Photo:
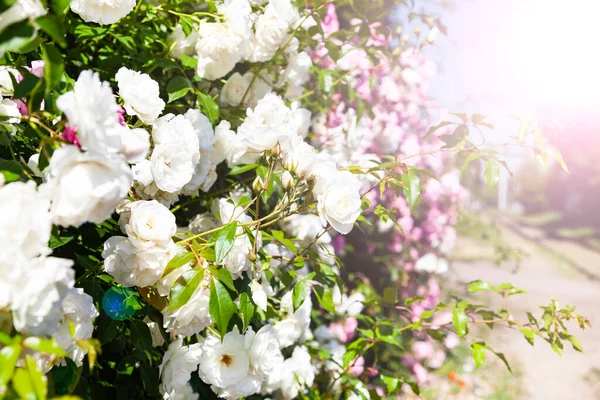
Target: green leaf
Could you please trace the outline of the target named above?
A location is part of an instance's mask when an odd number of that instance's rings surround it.
[[[483,154],[478,152],[473,152],[469,154],[464,161],[461,167],[461,172],[464,172],[468,166],[471,162],[480,158],[482,158]]]
[[[184,272],[182,276],[177,280],[171,289],[170,294],[170,300],[168,308],[168,311],[172,311],[184,306],[198,287],[204,277],[204,268],[195,268],[188,271]]]
[[[140,320],[130,320],[130,326],[132,338],[135,338],[134,345],[138,348],[144,351],[151,351],[153,350],[151,333],[147,324]]]
[[[331,291],[321,286],[316,286],[314,290],[317,298],[322,307],[328,312],[335,313],[335,308],[332,297]]]
[[[398,292],[397,288],[393,287],[387,287],[383,289],[383,299],[384,303],[389,304],[396,304],[398,301]]]
[[[580,342],[575,336],[571,335],[570,334],[567,338],[567,339],[572,345],[573,349],[574,349],[579,352],[582,352],[583,354],[583,349]]]
[[[199,93],[197,97],[199,106],[203,113],[209,118],[210,122],[214,125],[218,122],[219,116],[219,107],[212,97],[208,95],[203,93]]]
[[[436,125],[430,127],[426,133],[424,138],[426,138],[429,136],[437,130],[448,125],[453,124],[452,122],[447,121],[443,121]]]
[[[486,161],[486,166],[484,174],[484,177],[486,185],[486,190],[489,194],[493,188],[497,185],[500,179],[500,168],[498,164],[493,160],[491,159]]]
[[[468,136],[469,130],[468,125],[462,124],[457,126],[457,127],[452,134],[440,136],[439,138],[446,143],[445,148],[451,148],[456,146],[460,142]]]
[[[459,308],[455,308],[452,312],[452,322],[455,328],[457,335],[460,337],[464,336],[467,332],[467,316],[464,310]]]
[[[176,76],[168,82],[167,86],[168,100],[168,104],[186,95],[192,89],[192,85],[190,81],[186,78],[181,76]]]
[[[222,268],[218,269],[211,265],[208,269],[209,269],[210,273],[215,277],[229,289],[232,291],[237,293],[237,289],[235,288],[231,274],[226,268]]]
[[[70,0],[52,0],[52,7],[54,11],[55,14],[61,17],[65,17],[63,16],[69,11],[70,7]]]
[[[21,399],[34,400],[45,400],[47,396],[47,378],[38,370],[34,360],[31,356],[26,356],[26,368],[17,368],[13,377],[12,384],[15,390]]]
[[[182,65],[186,68],[192,69],[196,69],[198,62],[197,58],[190,56],[186,55],[182,55],[180,58]]]
[[[35,30],[31,23],[26,18],[26,20],[12,24],[5,28],[0,34],[0,54],[13,51],[17,51],[23,47],[35,37]]]
[[[44,78],[46,82],[46,90],[48,91],[56,86],[61,80],[65,69],[62,56],[53,44],[45,44],[42,49],[42,54],[45,62],[44,71]]]
[[[567,165],[562,155],[557,149],[551,148],[545,148],[546,154],[547,154],[551,157],[557,162],[558,162],[561,167],[565,172],[569,173],[569,170]]]
[[[19,162],[12,160],[4,160],[0,159],[0,172],[4,177],[5,183],[16,181],[22,179],[20,178],[25,178],[23,166]]]
[[[302,281],[297,282],[293,289],[292,297],[293,307],[294,312],[303,304],[309,293],[309,289],[307,284],[305,280],[300,280]]]
[[[2,13],[9,9],[11,7],[16,3],[16,0],[0,0],[0,13]]]
[[[497,357],[501,359],[511,374],[513,373],[513,372],[506,358],[503,353],[496,352],[492,350],[491,350]]]
[[[480,124],[482,124],[486,117],[486,116],[483,115],[478,113],[476,113],[471,116],[471,120],[475,125]]]
[[[65,34],[65,30],[64,32],[65,25],[60,23],[54,19],[53,15],[45,15],[36,19],[36,23],[42,31],[49,35],[51,39],[58,43],[58,45],[64,48],[66,47]]]
[[[244,330],[248,327],[253,316],[255,311],[255,306],[251,300],[249,295],[244,292],[239,295],[239,309],[242,319],[244,325],[243,330]]]
[[[0,351],[0,397],[7,393],[7,385],[13,376],[14,371],[22,349],[20,343],[15,343],[11,345],[3,347]]]
[[[188,263],[194,259],[194,252],[183,252],[185,253],[180,253],[176,255],[170,260],[166,266],[164,271],[161,277],[162,278],[168,275],[175,270],[179,268]]]
[[[534,344],[534,331],[531,329],[523,327],[519,328],[519,331],[524,334],[525,339],[533,346]]]
[[[401,180],[404,186],[403,191],[408,205],[411,211],[417,201],[420,195],[420,181],[418,176],[416,172],[411,170],[401,176]]]
[[[488,283],[480,280],[476,280],[471,282],[470,282],[468,286],[468,291],[472,293],[474,293],[484,291],[493,291],[494,289],[495,288]]]
[[[450,113],[450,114],[455,116],[461,119],[463,123],[467,123],[468,122],[468,118],[466,114],[462,113]]]
[[[485,360],[485,347],[478,343],[474,343],[471,345],[472,349],[472,356],[475,363],[476,367],[477,368],[483,364]]]
[[[237,227],[237,221],[233,221],[232,223],[228,224],[221,229],[212,236],[215,241],[215,264],[220,265],[229,252],[233,246],[233,243],[235,239]]]
[[[246,165],[241,165],[235,166],[230,170],[229,175],[233,175],[232,176],[240,174],[254,169],[260,165],[258,164],[244,164]]]
[[[25,74],[22,81],[15,87],[14,93],[14,97],[18,99],[22,99],[29,95],[34,88],[38,83],[40,79],[36,76],[32,74]]]
[[[399,379],[397,378],[392,377],[384,375],[381,375],[381,380],[382,380],[384,384],[386,384],[388,394],[392,394],[398,387],[399,383]]]
[[[209,311],[211,316],[215,322],[217,328],[220,333],[221,337],[223,337],[227,331],[228,324],[231,318],[236,311],[236,307],[231,298],[228,290],[222,285],[218,279],[214,278],[211,281],[210,288]]]
[[[49,373],[52,386],[54,390],[54,394],[59,396],[68,394],[73,392],[79,380],[80,369],[77,366],[71,359],[67,358],[64,360],[66,365],[62,366],[54,366]],[[56,400],[56,397],[52,398]]]
[[[55,339],[48,339],[36,337],[27,337],[23,342],[23,346],[43,353],[56,355],[62,357],[66,357],[67,355],[63,348],[59,346]]]

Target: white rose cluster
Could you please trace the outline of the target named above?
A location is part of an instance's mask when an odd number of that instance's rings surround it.
[[[103,25],[113,24],[131,12],[136,4],[136,0],[70,0],[70,7],[72,11],[80,16],[85,22],[94,22]]]
[[[205,115],[194,109],[190,109],[184,114],[177,115],[167,114],[155,120],[152,127],[152,138],[154,146],[149,159],[145,159],[138,162],[133,166],[134,186],[136,193],[144,199],[155,199],[167,205],[172,204],[178,200],[180,194],[187,195],[198,195],[199,191],[208,191],[216,180],[216,163],[213,158],[213,145],[215,137],[211,123]]]
[[[12,182],[0,187],[0,240],[3,244],[0,250],[0,310],[12,312],[12,324],[19,333],[28,336],[30,341],[39,340],[34,336],[53,336],[57,342],[75,362],[80,364],[85,352],[75,341],[89,339],[92,335],[94,318],[98,315],[91,298],[80,289],[74,289],[74,278],[73,261],[66,259],[49,256],[51,252],[48,246],[51,234],[53,216],[50,211],[51,207],[50,201],[38,191],[34,181],[24,182]],[[71,335],[71,323],[74,328],[74,335]],[[53,365],[45,365],[47,371]]]
[[[169,260],[182,249],[171,240],[177,229],[174,215],[164,206],[155,200],[127,203],[122,206],[119,223],[127,237],[119,236],[112,236],[105,242],[103,254],[105,271],[113,276],[116,282],[124,286],[132,286],[145,287],[154,285],[162,275]]]
[[[181,26],[177,26],[170,38],[175,42],[172,52],[173,56],[194,55],[198,60],[197,73],[200,77],[209,80],[215,80],[225,76],[240,62],[246,61],[255,62],[265,62],[271,60],[279,50],[284,50],[289,63],[280,73],[280,79],[276,82],[267,74],[254,75],[251,71],[244,74],[234,73],[227,81],[222,90],[220,99],[221,103],[235,106],[244,103],[252,107],[274,87],[287,87],[285,98],[292,99],[302,94],[302,87],[308,80],[308,74],[312,62],[307,52],[298,50],[298,40],[289,35],[301,21],[305,27],[311,24],[306,23],[290,0],[270,0],[262,12],[253,12],[249,0],[226,0],[217,4],[217,12],[223,16],[223,20],[198,25],[187,37]]]

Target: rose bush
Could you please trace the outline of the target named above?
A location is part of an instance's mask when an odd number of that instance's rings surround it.
[[[496,184],[502,162],[497,154],[467,140],[468,129],[489,126],[482,115],[453,114],[456,120],[438,122],[448,116],[425,93],[434,69],[419,49],[432,43],[442,23],[430,17],[420,16],[430,29],[426,39],[395,38],[381,6],[310,1],[300,5],[287,0],[164,1],[159,4],[139,1],[55,0],[46,5],[36,0],[3,1],[0,8],[0,90],[0,243],[0,397],[45,399],[49,397],[202,399],[209,398],[390,398],[426,382],[427,368],[437,369],[460,340],[471,345],[478,366],[487,351],[506,359],[481,341],[467,336],[470,323],[503,324],[520,330],[529,341],[539,335],[561,352],[564,340],[580,346],[561,322],[575,319],[583,329],[588,320],[552,301],[541,317],[517,322],[506,310],[497,312],[469,302],[469,292],[490,291],[509,296],[521,292],[508,283],[495,287],[475,279],[460,297],[443,303],[438,276],[445,272],[456,235],[453,227],[466,192],[461,186],[456,154],[467,154],[465,165],[482,158],[488,185]]]

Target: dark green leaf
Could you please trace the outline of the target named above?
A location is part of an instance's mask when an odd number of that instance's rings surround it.
[[[49,15],[45,15],[36,19],[36,23],[40,28],[44,32],[49,35],[51,39],[58,43],[58,45],[62,47],[66,47],[64,25],[55,20],[53,16]]]
[[[54,45],[50,44],[44,44],[42,53],[45,62],[44,71],[44,78],[47,84],[46,90],[49,90],[56,86],[61,80],[64,72],[64,63],[61,55]]]
[[[35,31],[31,23],[26,18],[26,20],[12,24],[5,28],[0,34],[0,54],[12,51],[17,51],[24,46],[35,37]]]
[[[190,82],[187,78],[180,76],[176,76],[168,82],[167,87],[168,98],[168,102],[170,103],[184,96],[191,90],[192,90],[192,86]]]
[[[15,4],[16,0],[0,0],[0,13],[3,13]]]
[[[236,311],[236,307],[231,298],[228,290],[216,278],[212,278],[210,286],[210,290],[209,311],[211,316],[215,322],[216,326],[222,337],[225,335],[230,319]]]
[[[15,87],[14,94],[14,98],[20,99],[24,98],[29,95],[39,81],[40,79],[36,76],[32,74],[25,74],[23,80]]]
[[[140,320],[130,320],[130,327],[132,335],[132,338],[136,338],[134,343],[136,347],[144,351],[151,351],[153,350],[151,333],[147,324]]]
[[[251,300],[249,295],[244,292],[239,295],[239,309],[242,319],[244,325],[243,330],[244,330],[249,326],[251,318],[253,317],[255,310],[255,306]]]

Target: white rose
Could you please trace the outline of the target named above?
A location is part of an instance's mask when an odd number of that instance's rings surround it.
[[[22,333],[38,336],[53,335],[57,328],[62,317],[62,303],[69,290],[74,284],[74,272],[72,268],[73,261],[65,259],[52,257],[42,257],[31,260],[27,268],[23,273],[20,280],[19,290],[14,292],[14,296],[12,304],[13,323],[16,330]]]
[[[253,151],[249,149],[247,143],[239,136],[230,129],[231,125],[228,121],[221,121],[215,130],[213,146],[213,150],[211,154],[211,162],[218,164],[226,160],[229,168],[239,164],[250,164],[255,162],[260,158],[261,153],[257,151]]]
[[[260,388],[260,381],[258,377],[251,372],[250,357],[246,343],[246,338],[235,329],[224,336],[222,342],[218,337],[212,336],[207,337],[202,344],[203,357],[200,363],[198,372],[201,379],[206,383],[212,385],[212,389],[219,395],[226,398],[237,398],[249,396],[257,392]]]
[[[189,383],[188,383],[183,386],[177,389],[175,389],[168,393],[164,393],[163,400],[196,400],[199,398],[199,394],[194,392],[193,389]]]
[[[267,308],[267,296],[262,285],[256,280],[251,280],[250,286],[252,297],[253,302],[262,310],[266,312]]]
[[[121,133],[119,118],[117,113],[119,109],[110,86],[107,82],[101,82],[98,73],[87,70],[81,72],[74,86],[73,90],[62,95],[56,101],[57,108],[64,112],[68,119],[70,125],[75,126],[78,139],[83,149],[103,153],[117,153],[122,150]]]
[[[39,194],[33,181],[25,182],[12,182],[0,188],[0,233],[0,239],[3,247],[17,249],[29,258],[44,254],[49,254],[48,244],[52,227],[52,215],[49,211],[50,202]]]
[[[361,213],[361,205],[362,203],[359,190],[361,186],[360,182],[353,174],[348,171],[341,171],[328,179],[324,193],[319,195],[317,208],[323,223],[329,222],[336,231],[343,234],[347,234],[352,230],[354,223]]]
[[[280,45],[282,45],[287,36],[289,29],[288,23],[279,16],[273,7],[269,7],[269,3],[264,13],[260,15],[255,25],[255,33],[254,44],[251,59],[252,62],[264,62],[270,60],[275,54]]]
[[[128,163],[137,163],[143,160],[148,156],[150,149],[149,133],[145,129],[139,128],[130,129],[126,127],[123,127],[124,130],[121,136],[122,144],[123,146],[122,153]]]
[[[311,175],[316,162],[316,153],[314,147],[303,141],[301,137],[297,135],[297,139],[293,140],[292,148],[288,151],[284,151],[282,155],[283,157],[283,164],[285,168],[293,172],[295,172],[303,179],[308,179]]]
[[[361,313],[364,307],[363,303],[366,299],[362,293],[355,293],[350,296],[348,296],[344,293],[341,292],[340,288],[336,285],[332,291],[332,299],[337,313],[342,315],[343,314],[347,314],[350,316],[355,316]]]
[[[415,264],[415,271],[422,272],[444,274],[448,269],[448,261],[442,258],[438,258],[434,253],[427,253],[418,259]]]
[[[240,104],[244,98],[244,95],[248,96],[248,90],[250,86],[250,81],[246,81],[245,75],[243,76],[237,72],[231,75],[223,87],[220,96],[220,102],[227,105],[236,106]]]
[[[300,392],[303,388],[313,386],[315,375],[315,369],[311,362],[310,354],[304,346],[299,346],[295,348],[291,357],[285,360],[281,368],[280,380],[279,384],[281,392],[281,397],[286,400],[291,400],[297,397]]]
[[[209,157],[209,153],[205,156],[202,156],[199,163],[197,165],[194,174],[189,182],[183,187],[182,193],[186,195],[192,195],[197,196],[200,190],[207,192],[217,180],[216,165]]]
[[[165,106],[165,102],[160,98],[158,83],[152,79],[149,75],[121,67],[115,76],[119,89],[119,94],[124,101],[124,107],[128,115],[136,115],[145,123],[151,123],[156,120],[163,110]]]
[[[133,245],[141,249],[157,246],[164,248],[168,247],[174,234],[176,233],[177,229],[175,217],[168,208],[154,200],[150,201],[136,201],[130,205],[130,213],[128,222],[125,226],[126,232]]]
[[[17,104],[9,99],[2,99],[0,102],[0,120],[11,124],[15,124],[20,122],[21,118],[21,114]]]
[[[188,150],[187,144],[182,141],[174,141],[155,146],[150,160],[151,162],[152,175],[158,188],[166,192],[175,193],[182,189],[191,179],[195,171],[195,164],[192,156]]]
[[[21,277],[28,267],[28,259],[16,246],[3,246],[0,249],[0,309],[4,309],[10,306],[14,297],[21,289]]]
[[[199,111],[194,109],[188,109],[184,115],[184,118],[190,122],[196,133],[198,140],[200,152],[210,152],[213,146],[214,132],[212,125],[209,119],[203,114]],[[195,141],[191,142],[195,144]]]
[[[286,230],[291,236],[299,239],[306,245],[313,241],[323,230],[324,227],[319,216],[312,214],[295,214],[288,217],[283,220]],[[331,237],[327,232],[318,239],[317,243],[331,243]]]
[[[151,334],[152,346],[155,347],[162,346],[165,342],[164,338],[161,332],[160,325],[156,322],[152,321],[147,315],[143,320],[146,324]]]
[[[189,221],[188,229],[193,233],[196,234],[216,228],[220,226],[219,220],[210,212],[206,212],[197,215]]]
[[[210,295],[208,287],[208,276],[198,287],[187,302],[182,306],[173,311],[163,310],[163,314],[164,320],[163,325],[166,331],[178,336],[191,336],[200,332],[213,323],[213,321],[210,315],[209,308],[209,303]],[[174,272],[168,275],[174,274],[178,274]]]
[[[124,17],[132,11],[136,4],[136,0],[71,0],[70,5],[71,10],[80,16],[85,22],[94,22],[103,25],[112,24]]]
[[[281,299],[281,311],[287,312],[287,317],[274,325],[274,329],[281,348],[288,347],[300,339],[310,336],[308,332],[311,320],[310,314],[312,307],[312,303],[310,295],[307,296],[302,304],[295,312],[293,311],[292,292],[288,291]]]
[[[172,33],[169,38],[175,45],[171,51],[171,55],[176,58],[179,58],[183,55],[191,56],[194,52],[196,43],[198,39],[198,35],[196,31],[197,28],[192,30],[189,36],[186,36],[180,24],[178,24]]]
[[[275,331],[271,325],[265,325],[255,334],[250,327],[246,333],[246,340],[248,344],[250,359],[252,367],[256,373],[262,377],[266,377],[272,373],[277,365],[281,363],[283,359]]]
[[[62,303],[62,311],[63,315],[62,320],[58,328],[53,337],[57,342],[67,353],[77,366],[81,366],[84,356],[88,352],[77,343],[78,340],[86,340],[92,338],[94,328],[93,324],[94,320],[99,314],[94,305],[93,299],[80,288],[70,288]]]
[[[279,81],[279,85],[287,85],[286,91],[284,97],[288,99],[293,99],[301,96],[304,90],[304,86],[309,80],[309,71],[313,64],[309,54],[303,51],[299,53],[295,53],[290,56],[288,60],[288,64],[282,73]]]
[[[242,50],[241,48],[244,37],[228,27],[230,26],[226,23],[206,23],[200,25],[198,34],[200,38],[196,44],[196,50],[198,57],[197,74],[201,77],[208,80],[214,80],[222,77],[229,73],[242,58]]]
[[[14,68],[6,66],[0,66],[0,95],[5,96],[12,96],[14,91],[13,82],[12,78],[17,79],[21,74]],[[4,17],[4,14],[1,15]]]
[[[270,93],[260,100],[255,108],[247,110],[247,117],[238,130],[238,134],[242,136],[247,142],[249,147],[257,151],[262,151],[271,150],[278,143],[282,144],[290,140],[294,132],[290,130],[290,110],[279,96],[273,93]]]
[[[100,223],[110,217],[117,205],[127,194],[132,182],[131,171],[121,159],[106,158],[98,154],[82,153],[74,146],[64,146],[54,151],[50,161],[49,170],[49,181],[41,186],[39,190],[44,190],[51,200],[51,210],[56,224],[63,226],[79,226],[85,222]]]
[[[105,271],[111,275],[117,283],[128,287],[135,286],[144,287],[151,286],[158,281],[170,259],[171,254],[167,249],[160,247],[152,247],[145,249],[141,249],[133,245],[129,239],[119,236],[112,236],[104,244],[104,249],[102,253]],[[180,247],[171,242],[171,246]]]
[[[12,24],[23,20],[27,18],[33,20],[47,13],[46,7],[38,0],[17,0],[12,6],[1,14],[0,23],[0,31],[4,30],[7,27]]]
[[[198,364],[203,356],[200,344],[192,344],[188,346],[183,346],[183,341],[180,339],[172,342],[169,346],[163,357],[162,363],[159,367],[159,374],[161,381],[160,391],[164,394],[177,390],[187,385],[191,377],[191,373],[197,369]]]
[[[182,115],[167,114],[156,120],[153,125],[152,134],[152,138],[155,146],[175,142],[182,142],[185,146],[185,151],[189,153],[191,157],[194,166],[198,163],[200,156],[200,143],[199,138],[201,133],[197,131],[194,125],[192,114]]]

